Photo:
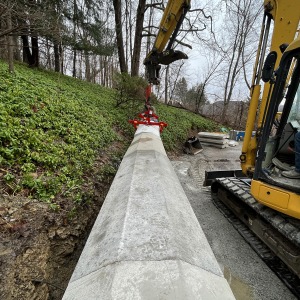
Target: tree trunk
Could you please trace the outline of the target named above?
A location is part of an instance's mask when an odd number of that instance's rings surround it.
[[[15,35],[13,36],[14,52],[14,60],[19,61],[21,61],[20,49],[19,44],[19,37]]]
[[[245,108],[245,104],[246,103],[242,102],[241,103],[240,117],[239,120],[238,129],[240,129],[244,126],[243,121],[244,117],[243,119]]]
[[[76,75],[76,64],[77,52],[74,48],[73,59],[73,71],[72,75],[75,79]]]
[[[165,104],[168,104],[168,87],[169,71],[169,64],[166,68],[165,79]]]
[[[108,86],[108,59],[106,55],[104,58],[103,64],[104,62],[103,66],[104,70],[104,86]]]
[[[108,86],[112,88],[113,86],[113,77],[115,72],[115,68],[116,69],[114,65],[115,65],[115,62],[113,57],[110,57],[109,60],[108,64],[109,68],[109,75],[108,82]]]
[[[54,64],[55,72],[60,72],[60,61],[59,46],[57,42],[54,42]]]
[[[45,43],[47,44],[45,45],[47,52],[46,58],[46,62],[45,66],[46,68],[51,70],[52,68],[52,64],[50,50],[50,45],[49,40],[47,37]]]
[[[60,64],[60,69],[62,74],[64,74],[64,57],[63,48],[61,43],[59,43],[59,48]]]
[[[228,107],[229,103],[227,102],[225,103],[224,103],[221,116],[221,120],[218,120],[225,123],[226,125],[227,121],[227,115]]]
[[[8,51],[8,58],[9,68],[9,72],[12,73],[14,72],[14,68],[13,53],[13,40],[11,35],[10,33],[7,37]],[[12,29],[12,22],[11,17],[11,13],[10,10],[7,16],[7,26],[9,30]]]
[[[31,38],[32,48],[32,64],[29,65],[32,67],[39,67],[39,52],[38,37],[34,36]]]
[[[29,66],[32,62],[32,57],[31,52],[29,46],[28,36],[26,35],[22,35],[21,37],[23,45],[23,62],[27,63]]]
[[[90,59],[89,55],[86,50],[84,54],[85,62],[85,75],[86,81],[91,82],[91,74]]]
[[[82,81],[83,75],[82,64],[83,58],[82,51],[78,53],[80,54],[79,57],[79,73],[77,74],[77,78],[81,79]]]
[[[96,83],[97,81],[97,77],[99,73],[99,69],[96,67],[98,67],[97,64],[97,59],[96,55],[94,55],[92,56],[91,73],[91,81],[92,83]]]
[[[103,82],[104,81],[103,74],[103,56],[100,56],[99,59],[99,67],[100,69],[99,82],[100,85],[104,85]]]
[[[113,0],[113,4],[115,12],[115,24],[116,32],[117,46],[118,50],[119,62],[121,73],[126,73],[128,72],[127,65],[125,59],[124,49],[123,45],[122,24],[122,19],[121,4],[121,0]]]
[[[37,37],[33,37],[31,38],[32,48],[32,53],[30,50],[28,37],[27,35],[23,35],[21,36],[23,43],[23,61],[27,63],[30,67],[38,67],[39,65],[39,52],[38,39]]]
[[[75,0],[74,0],[73,15],[73,37],[74,41],[73,58],[73,70],[72,75],[75,79],[76,75],[76,66],[77,52],[75,46],[76,37],[76,33],[77,15],[78,9],[77,5],[77,1]]]
[[[126,38],[125,45],[125,60],[128,61],[129,53],[129,43],[130,39],[129,30],[130,26],[129,25],[131,21],[129,14],[130,7],[129,6],[129,1],[127,0],[125,2],[125,40]]]
[[[148,8],[150,9],[148,24],[149,32],[150,32],[151,25],[153,24],[153,7]],[[149,33],[147,36],[146,51],[146,53],[149,53],[150,52],[151,42],[151,37]],[[151,4],[152,6],[153,0],[151,0],[150,6]]]
[[[136,24],[135,38],[134,47],[132,60],[131,67],[131,76],[138,76],[139,72],[140,58],[141,47],[142,35],[143,26],[146,0],[139,0],[138,9],[137,7]]]

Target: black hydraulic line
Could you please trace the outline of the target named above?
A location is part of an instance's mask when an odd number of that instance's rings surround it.
[[[266,14],[264,15],[263,24],[265,21],[266,17],[268,18],[266,24],[264,24],[261,35],[262,41],[262,45],[260,49],[259,47],[260,55],[259,63],[256,81],[256,83],[254,84],[258,85],[261,78],[262,71],[264,58],[265,56],[267,45],[271,21],[271,17]]]

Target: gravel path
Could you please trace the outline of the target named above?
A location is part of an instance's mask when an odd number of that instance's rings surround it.
[[[195,156],[184,155],[178,158],[171,159],[174,168],[191,204],[202,228],[223,271],[226,278],[230,284],[237,300],[291,300],[296,299],[293,295],[270,269],[265,264],[226,219],[211,202],[210,189],[202,186],[204,179],[204,170],[240,169],[238,158],[241,152],[241,145],[238,146],[222,149],[218,149],[206,146],[202,152]]]

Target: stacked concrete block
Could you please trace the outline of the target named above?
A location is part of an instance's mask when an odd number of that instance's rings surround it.
[[[205,146],[205,145],[212,146],[218,148],[224,148],[228,147],[228,135],[220,133],[203,132],[199,132],[198,134],[201,144]]]

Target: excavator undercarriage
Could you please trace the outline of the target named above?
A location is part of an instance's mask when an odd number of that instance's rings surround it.
[[[261,204],[254,199],[250,192],[250,186],[249,179],[234,177],[221,177],[214,180],[211,184],[211,189],[213,202],[251,246],[266,263],[285,283],[296,296],[300,297],[300,220],[290,217]],[[205,177],[210,177],[207,173]]]

